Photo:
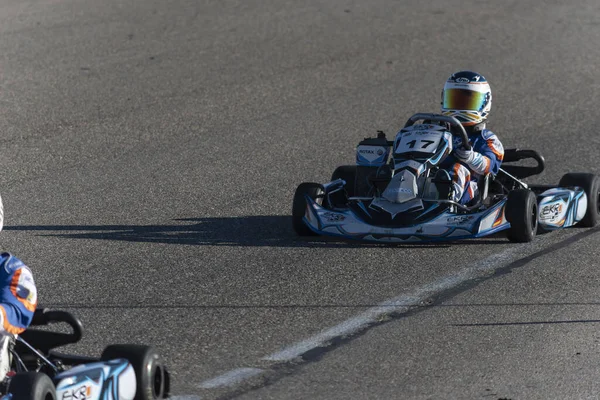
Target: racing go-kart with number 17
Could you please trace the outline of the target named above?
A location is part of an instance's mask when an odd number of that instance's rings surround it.
[[[592,227],[596,225],[600,216],[600,177],[589,173],[566,173],[557,185],[528,185],[522,179],[541,173],[545,166],[544,158],[534,150],[507,149],[498,175],[486,174],[479,181],[479,193],[470,203],[462,204],[451,200],[452,183],[447,172],[438,167],[452,151],[458,141],[465,150],[471,148],[464,128],[456,118],[435,114],[414,114],[391,142],[380,130],[377,137],[364,139],[357,147],[356,164],[341,166],[334,171],[330,183],[301,183],[294,194],[292,216],[294,230],[301,236],[327,235],[359,240],[382,242],[449,241],[482,237],[504,231],[509,240],[515,242],[530,242],[538,231],[549,231],[573,226]],[[530,160],[534,167],[516,163],[522,160]]]
[[[166,399],[169,394],[169,375],[161,358],[151,346],[127,344],[123,345],[111,345],[105,348],[100,357],[87,357],[56,352],[54,348],[78,342],[81,338],[83,330],[81,321],[68,312],[43,309],[39,309],[35,311],[31,326],[45,326],[51,324],[66,324],[71,332],[65,333],[64,328],[59,332],[29,328],[19,335],[4,335],[0,341],[0,400],[143,400]]]

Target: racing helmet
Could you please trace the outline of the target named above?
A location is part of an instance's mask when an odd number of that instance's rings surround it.
[[[491,109],[492,99],[491,89],[487,81],[483,75],[470,71],[460,71],[451,75],[446,82],[442,91],[441,100],[441,114],[455,117],[461,122],[463,126],[473,126],[481,123],[486,120]]]

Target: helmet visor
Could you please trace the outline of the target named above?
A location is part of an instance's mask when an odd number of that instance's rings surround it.
[[[483,108],[488,94],[464,89],[448,89],[444,91],[443,104],[441,108],[451,110],[467,110],[478,111]]]

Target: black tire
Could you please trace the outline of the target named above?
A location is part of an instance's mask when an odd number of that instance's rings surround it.
[[[104,350],[101,356],[101,360],[106,361],[121,358],[127,359],[133,367],[136,377],[137,385],[134,400],[143,400],[164,399],[168,397],[170,388],[169,374],[161,358],[153,347],[141,345],[126,344],[108,345]]]
[[[56,400],[56,390],[54,385],[50,378],[46,374],[34,372],[24,372],[22,373],[18,373],[11,378],[8,387],[8,393],[12,394],[12,400]]]
[[[587,198],[587,209],[584,218],[575,226],[586,227],[593,227],[597,225],[600,218],[600,177],[590,173],[566,173],[561,179],[559,183],[559,187],[571,187],[576,186],[580,187],[585,191]]]
[[[293,202],[292,216],[293,230],[300,236],[318,236],[318,234],[313,231],[304,223],[303,218],[305,214],[307,205],[305,195],[307,195],[319,204],[323,204],[323,191],[321,185],[316,183],[301,183],[295,191]]]
[[[532,241],[536,236],[538,225],[538,208],[536,196],[533,192],[527,189],[518,189],[510,192],[505,207],[505,216],[508,222],[512,225],[507,231],[507,238],[512,242],[524,243]]]
[[[339,166],[333,173],[331,179],[333,181],[337,179],[343,179],[346,183],[345,188],[349,198],[355,196],[355,187],[357,171],[357,165],[346,165],[344,166]]]

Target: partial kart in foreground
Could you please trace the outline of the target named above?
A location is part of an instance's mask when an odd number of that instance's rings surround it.
[[[544,159],[537,151],[529,150],[507,149],[500,172],[495,176],[488,174],[479,181],[479,194],[471,203],[464,205],[451,200],[452,183],[447,172],[438,167],[458,143],[466,149],[470,148],[467,135],[462,125],[454,118],[436,114],[414,114],[391,142],[380,130],[376,138],[366,138],[357,147],[356,164],[338,167],[327,184],[303,183],[298,186],[293,199],[293,229],[301,236],[327,235],[369,241],[386,242],[445,241],[484,237],[504,230],[509,240],[515,242],[530,242],[538,231],[547,231],[573,226],[592,227],[596,225],[600,216],[600,178],[590,173],[566,173],[557,185],[527,185],[522,179],[541,173],[546,165]],[[517,162],[529,159],[529,166]]]
[[[19,336],[4,336],[2,341],[0,365],[4,378],[0,384],[1,399],[12,400],[146,400],[167,398],[169,390],[169,375],[160,357],[152,347],[140,345],[109,345],[99,358],[78,356],[59,353],[53,350],[57,347],[78,342],[82,336],[82,324],[78,319],[68,312],[43,309],[35,312],[32,326],[41,326],[58,323],[66,324],[72,332],[66,333],[29,328]]]

